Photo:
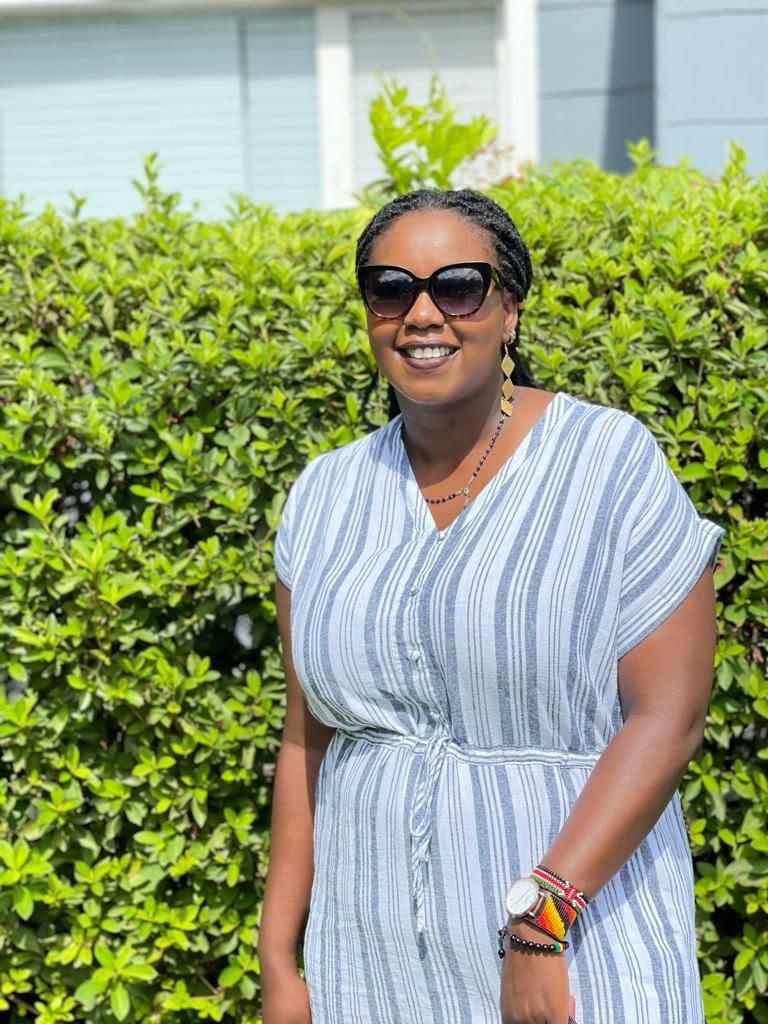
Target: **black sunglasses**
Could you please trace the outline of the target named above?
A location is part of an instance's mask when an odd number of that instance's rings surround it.
[[[464,262],[438,268],[428,278],[420,278],[403,268],[385,265],[363,265],[357,271],[358,282],[363,299],[369,310],[377,316],[388,319],[398,319],[408,312],[421,292],[426,290],[437,308],[446,316],[469,316],[480,308],[486,298],[492,279],[502,289],[503,284],[497,269],[488,262]]]

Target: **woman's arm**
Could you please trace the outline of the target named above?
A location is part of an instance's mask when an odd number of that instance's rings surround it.
[[[618,662],[618,685],[624,723],[598,760],[556,839],[541,857],[541,863],[582,890],[590,900],[621,867],[646,837],[679,785],[688,764],[702,741],[712,681],[715,641],[715,598],[712,572],[709,566],[677,608]],[[564,957],[524,956],[512,950],[505,955],[502,994],[502,1018],[506,1024],[565,1024],[567,1013]],[[541,941],[542,935],[532,924],[516,922],[510,929],[523,937]],[[583,913],[584,927],[588,927],[589,907]],[[552,999],[540,995],[550,990]]]
[[[295,974],[297,946],[307,919],[313,874],[313,831],[315,786],[321,761],[334,730],[314,719],[308,710],[292,661],[290,625],[290,591],[278,580],[276,586],[277,621],[281,638],[287,697],[286,712],[273,789],[270,859],[261,919],[258,952],[263,976],[288,968]]]
[[[711,688],[716,637],[713,575],[709,566],[681,604],[654,630],[618,661],[618,688],[625,722],[602,754],[555,841],[542,858],[543,864],[570,880],[590,898],[620,869],[649,832],[678,786],[703,737]]]

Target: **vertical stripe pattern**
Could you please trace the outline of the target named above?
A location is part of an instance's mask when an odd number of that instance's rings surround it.
[[[318,773],[314,837],[315,871],[303,952],[314,1024],[498,1024],[501,963],[495,952],[508,883],[535,866],[560,829],[597,759],[622,723],[617,687],[617,661],[669,615],[717,557],[724,530],[698,515],[649,430],[633,416],[559,392],[508,460],[449,527],[438,530],[416,483],[400,435],[400,420],[310,462],[290,491],[274,546],[276,571],[291,591],[293,661],[311,713],[336,730]],[[580,1020],[597,1024],[704,1024],[695,951],[691,860],[678,796],[674,795],[648,837],[574,924],[566,957]]]

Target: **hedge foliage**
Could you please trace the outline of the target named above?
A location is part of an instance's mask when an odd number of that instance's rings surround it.
[[[201,223],[159,190],[150,163],[143,212],[127,221],[96,221],[47,211],[33,218],[16,202],[0,199],[0,485],[2,544],[0,572],[0,1006],[12,1022],[255,1022],[258,1012],[257,927],[268,846],[270,784],[284,708],[272,596],[271,542],[287,488],[306,460],[383,422],[385,390],[378,385],[363,408],[373,368],[352,275],[353,240],[368,215],[364,210],[279,216],[239,200],[226,222]],[[686,777],[684,796],[696,860],[701,960],[709,1024],[768,1023],[767,818],[768,690],[767,359],[768,178],[747,178],[738,151],[716,181],[683,167],[659,168],[639,149],[637,170],[620,178],[580,162],[532,172],[493,191],[514,214],[532,248],[537,277],[524,322],[524,348],[540,385],[631,410],[653,429],[699,510],[727,528],[717,576],[719,621],[716,682],[705,746]]]

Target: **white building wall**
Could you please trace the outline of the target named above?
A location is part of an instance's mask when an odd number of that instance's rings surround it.
[[[482,0],[477,7],[464,0],[404,0],[396,9],[380,0],[312,4],[307,0],[236,0],[226,5],[209,0],[0,0],[0,188],[8,194],[27,193],[35,206],[47,200],[63,205],[69,191],[88,195],[91,213],[120,213],[139,203],[129,180],[139,174],[142,154],[157,151],[163,167],[162,186],[181,192],[185,203],[200,202],[202,214],[220,215],[234,191],[285,209],[313,205],[338,206],[353,203],[355,192],[380,173],[370,135],[367,104],[379,87],[378,75],[395,76],[411,88],[414,102],[424,101],[430,73],[437,71],[462,116],[484,113],[500,126],[498,150],[505,154],[502,170],[538,156],[536,0]]]
[[[88,197],[86,213],[106,216],[141,204],[130,179],[140,177],[142,156],[157,151],[164,167],[163,182],[168,189],[179,189],[207,207],[217,206],[219,196],[244,188],[239,108],[240,96],[237,56],[237,26],[234,19],[206,15],[194,17],[161,17],[0,24],[0,183],[5,194],[25,193],[36,208],[47,201],[66,206],[69,190]]]

